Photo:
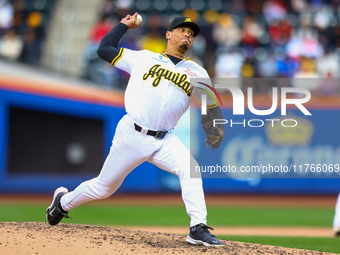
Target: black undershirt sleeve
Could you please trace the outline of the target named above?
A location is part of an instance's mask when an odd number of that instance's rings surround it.
[[[122,23],[119,23],[109,32],[103,37],[97,50],[97,53],[99,57],[110,63],[111,63],[114,58],[119,54],[119,51],[118,44],[123,35],[125,34],[128,29],[128,26]]]
[[[211,114],[213,119],[224,119],[224,117],[221,110],[219,106],[217,106],[213,108],[208,108],[207,111],[209,111]],[[225,124],[216,124],[216,126],[217,126],[223,130],[225,130]]]

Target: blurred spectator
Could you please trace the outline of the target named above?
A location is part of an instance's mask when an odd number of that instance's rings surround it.
[[[293,77],[294,74],[298,71],[299,67],[299,59],[297,58],[291,58],[287,56],[283,55],[283,53],[279,53],[275,52],[276,63],[277,67],[278,74],[277,76],[281,78],[288,78]]]
[[[285,45],[291,37],[292,29],[291,25],[286,20],[282,19],[284,20],[277,20],[271,23],[268,28],[268,32],[273,43],[274,42],[275,44],[273,45],[279,45],[277,46]]]
[[[164,34],[163,36],[162,36],[159,29],[153,28],[154,29],[150,29],[147,34],[142,37],[138,43],[139,48],[149,50],[154,52],[159,53],[163,52],[166,47],[166,42]]]
[[[286,46],[286,49],[288,57],[295,59],[299,59],[301,57],[303,49],[302,48],[302,39],[298,36],[295,34],[293,34]]]
[[[296,13],[300,13],[307,9],[308,5],[306,0],[291,0],[292,11]]]
[[[247,46],[247,45],[255,47],[258,46],[259,42],[259,38],[263,35],[264,31],[260,24],[257,21],[254,16],[246,16],[244,20],[242,33],[242,37],[241,41],[243,45]]]
[[[92,28],[90,34],[90,39],[89,37],[90,44],[93,44],[98,46],[101,40],[104,36],[107,33],[114,27],[115,23],[112,19],[108,18],[108,16],[104,15],[102,15],[99,20]]]
[[[231,81],[234,86],[240,87],[242,86],[242,82],[240,78],[241,70],[244,61],[244,57],[242,53],[236,50],[229,50],[225,49],[220,51],[217,55],[217,57],[215,67],[215,77],[218,78],[233,78]]]
[[[133,14],[133,10],[132,12],[131,8],[133,4],[133,0],[118,0],[114,1],[114,3],[116,10],[115,16],[116,14],[119,20],[119,21],[123,18],[128,14]]]
[[[315,59],[314,58],[302,57],[300,63],[299,70],[295,73],[293,77],[292,84],[295,87],[304,88],[308,90],[312,93],[314,93],[318,91],[320,84],[320,80],[321,82],[320,76],[317,72]]]
[[[319,86],[317,89],[318,94],[325,96],[330,96],[339,93],[340,89],[338,79],[340,76],[340,63],[339,56],[329,51],[326,51],[324,55],[316,61],[316,68],[322,79],[321,78]]]
[[[244,0],[244,7],[248,14],[249,13],[250,13],[254,15],[257,15],[262,13],[262,9],[263,1],[246,0]]]
[[[83,78],[94,82],[105,87],[113,87],[117,78],[119,78],[116,69],[112,68],[109,64],[99,58],[97,54],[97,50],[101,40],[105,35],[107,33],[113,28],[116,23],[110,18],[106,14],[102,14],[97,23],[93,26],[90,32],[89,38],[89,42],[81,59],[80,60],[80,64],[84,67]]]
[[[323,53],[323,49],[320,43],[314,38],[310,36],[306,36],[303,40],[302,42],[301,49],[302,49],[301,54],[303,56],[317,58],[321,57]]]
[[[1,56],[9,60],[17,60],[19,57],[21,53],[23,47],[23,43],[21,38],[19,37],[14,29],[9,29],[11,30],[6,31],[4,35],[0,40],[0,56]]]
[[[26,30],[27,26],[27,22],[26,21],[29,14],[29,10],[27,8],[26,10],[26,5],[24,0],[15,0],[13,3],[14,14],[13,19],[13,27],[19,31],[23,31]]]
[[[262,60],[258,62],[258,71],[259,77],[264,78],[273,78],[278,77],[278,68],[276,60],[274,54],[271,52],[267,52],[269,53],[266,53]]]
[[[0,55],[5,58],[11,60],[17,60],[28,64],[39,65],[40,54],[45,36],[45,27],[48,21],[50,8],[53,7],[54,0],[46,1],[37,1],[13,0],[9,1],[5,0],[0,0]],[[5,27],[5,31],[1,35],[1,30],[4,30]]]
[[[332,9],[330,5],[325,4],[321,6],[320,6],[319,10],[317,10],[314,16],[314,23],[317,29],[322,30],[326,29],[328,27],[332,24],[334,24],[335,26],[334,20],[335,22],[335,17],[332,13]]]
[[[237,46],[240,42],[241,38],[241,31],[237,24],[234,22],[233,17],[227,14],[228,13],[223,13],[220,17],[219,22],[216,23],[213,28],[213,37],[216,42],[217,43],[221,46],[223,47],[230,48]]]
[[[36,35],[34,29],[30,29],[25,32],[24,36],[23,47],[19,60],[20,61],[27,64],[34,65],[38,65],[39,63],[40,53],[40,49],[39,44],[36,39]]]
[[[254,78],[255,76],[256,68],[255,70],[254,59],[252,58],[246,58],[241,68],[241,76],[245,78]]]
[[[101,9],[100,10],[100,14],[98,15],[102,16],[106,16],[107,17],[115,14],[116,12],[115,0],[105,0],[102,5]]]
[[[317,40],[313,34],[314,33],[310,30],[302,30],[293,35],[287,45],[287,53],[289,57],[293,58],[308,57],[316,58],[321,57],[323,53],[323,49],[321,45]]]
[[[271,24],[276,22],[284,20],[287,14],[287,10],[288,8],[285,2],[286,1],[274,0],[268,0],[270,1],[266,1],[263,6],[263,14],[266,20],[267,24]]]
[[[216,78],[238,78],[240,77],[241,69],[242,66],[244,61],[244,57],[241,53],[236,51],[237,50],[225,50],[217,54],[217,58],[215,66],[215,74]]]
[[[10,3],[6,0],[0,0],[0,33],[2,29],[3,30],[7,30],[11,28],[13,19],[13,9]]]
[[[331,78],[329,77],[338,78],[340,77],[340,62],[339,56],[332,52],[328,50],[323,54],[323,56],[317,59],[316,62],[316,68],[321,77],[326,78]]]
[[[162,22],[161,16],[157,13],[153,13],[148,16],[148,19],[144,19],[145,25],[148,26],[148,30],[147,34],[141,36],[140,40],[137,43],[138,48],[141,49],[146,49],[154,52],[161,53],[166,47],[165,31],[162,31],[161,20]]]

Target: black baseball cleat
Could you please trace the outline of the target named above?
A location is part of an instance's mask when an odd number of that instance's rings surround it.
[[[338,228],[334,230],[334,236],[336,237],[340,237],[340,227],[338,227]]]
[[[50,225],[55,225],[59,223],[62,219],[63,218],[69,218],[68,216],[68,212],[63,211],[60,204],[60,200],[62,196],[68,193],[68,189],[67,189],[63,187],[59,187],[59,188],[55,190],[53,198],[51,205],[47,208],[46,215],[47,220]]]
[[[210,227],[202,223],[201,223],[194,226],[190,227],[190,232],[186,240],[189,243],[195,245],[214,246],[225,246],[225,244],[219,240],[213,235],[210,233],[208,229],[214,230]]]

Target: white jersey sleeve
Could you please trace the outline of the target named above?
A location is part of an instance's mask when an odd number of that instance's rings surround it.
[[[136,51],[124,48],[120,48],[119,54],[115,57],[111,63],[111,64],[120,69],[130,74],[131,74],[132,71],[138,63],[140,58],[142,58],[143,52],[144,51]]]

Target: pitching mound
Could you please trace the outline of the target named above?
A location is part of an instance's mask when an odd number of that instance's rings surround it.
[[[120,228],[94,226],[62,223],[56,226],[51,226],[46,223],[36,222],[0,222],[0,254],[61,254],[103,254],[191,254],[279,254],[327,254],[320,252],[303,250],[264,245],[246,243],[223,240],[226,246],[215,248],[199,246],[193,246],[185,242],[185,236],[171,234],[129,230]]]

